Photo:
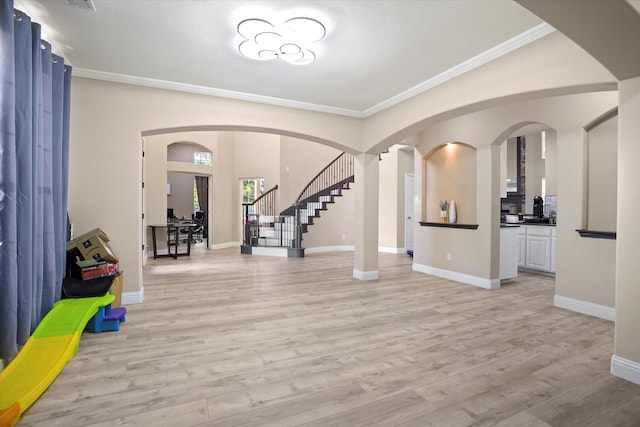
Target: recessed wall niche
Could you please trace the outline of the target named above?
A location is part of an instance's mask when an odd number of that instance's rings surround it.
[[[618,119],[616,110],[588,129],[587,138],[587,219],[586,229],[597,231],[615,232],[617,227],[617,147]]]
[[[477,196],[476,173],[477,153],[476,149],[466,144],[458,142],[453,142],[441,146],[423,158],[424,177],[425,181],[423,186],[424,190],[423,199],[426,203],[423,207],[422,219],[427,222],[441,222],[440,213],[440,201],[445,200],[450,201],[455,199],[457,215],[457,223],[464,224],[476,224],[476,204]]]

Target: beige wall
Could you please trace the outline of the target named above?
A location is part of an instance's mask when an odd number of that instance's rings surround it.
[[[407,215],[405,204],[405,174],[413,174],[413,150],[400,145],[395,145],[389,148],[389,152],[381,154],[381,159],[379,165],[379,207],[378,211],[379,219],[379,245],[382,250],[390,252],[401,252],[405,250],[405,219]]]
[[[582,129],[567,129],[557,131],[558,175],[558,202],[556,295],[614,308],[615,284],[615,263],[616,257],[615,244],[608,240],[583,238],[575,230],[584,228],[586,213],[586,132]]]
[[[588,190],[587,197],[587,219],[586,228],[591,230],[606,231],[616,231],[617,199],[617,140],[618,134],[617,115],[604,122],[588,132],[587,155],[588,166],[587,185]]]
[[[581,228],[582,217],[585,209],[583,202],[584,183],[583,179],[584,165],[580,160],[583,127],[616,104],[616,92],[605,92],[551,98],[515,103],[459,117],[431,127],[422,133],[422,141],[417,147],[422,158],[445,141],[455,140],[467,142],[478,149],[476,182],[477,194],[476,215],[479,226],[477,230],[438,229],[430,227],[418,227],[416,231],[414,255],[414,263],[488,280],[498,279],[499,236],[498,231],[499,207],[499,184],[500,144],[518,129],[533,123],[541,123],[558,130],[557,140],[558,150],[558,216],[557,293],[579,299],[591,299],[591,287],[607,287],[605,293],[612,292],[612,282],[603,282],[587,278],[587,282],[576,282],[573,272],[575,267],[574,260],[586,259],[593,249],[590,245],[576,239],[575,229]],[[582,268],[597,270],[601,265],[593,264]],[[421,168],[416,170],[416,182],[420,182],[417,175],[423,173]],[[447,252],[452,254],[452,261],[446,261]]]
[[[477,154],[474,148],[461,143],[451,143],[438,148],[425,159],[425,192],[421,195],[426,198],[426,211],[422,214],[423,221],[440,222],[440,201],[447,200],[448,202],[455,201],[457,217],[457,223],[476,224],[476,176]]]
[[[557,154],[557,138],[555,130],[545,130],[546,148],[545,170],[546,186],[545,191],[546,195],[557,195],[557,175],[558,171]]]
[[[461,113],[499,104],[511,96],[520,99],[535,97],[548,90],[562,93],[598,88],[614,88],[615,80],[599,64],[559,34],[552,34],[520,50],[363,120],[355,118],[194,94],[73,77],[71,116],[69,210],[78,234],[99,226],[109,234],[113,248],[122,260],[122,268],[127,271],[124,282],[124,292],[137,292],[141,290],[142,268],[140,220],[143,208],[140,184],[142,177],[141,137],[178,130],[227,130],[272,133],[318,142],[354,153],[370,150],[377,154],[378,147],[387,147],[409,136],[415,135],[432,124]],[[378,184],[361,188],[364,194],[355,201],[363,215],[377,205]],[[356,241],[362,238],[362,245],[356,244],[356,251],[369,244],[378,246],[378,238],[371,236],[371,230],[378,228],[377,214],[374,221],[365,221],[368,225],[356,233]],[[377,257],[372,250],[355,257],[361,271],[377,270]],[[229,203],[220,195],[231,190],[224,185],[222,192],[214,190],[212,203],[219,205]],[[378,177],[377,169],[365,161],[361,183],[365,183],[368,169]],[[107,185],[111,191],[97,193],[96,189]],[[231,215],[231,221],[237,221],[237,216],[223,210],[222,215]],[[532,74],[531,63],[542,65]],[[216,166],[214,170],[214,186],[216,182]],[[234,191],[226,196],[236,197]]]
[[[265,192],[280,183],[280,136],[275,134],[271,134],[247,132],[233,132],[233,141],[235,156],[235,173],[238,182],[237,187],[240,192],[240,180],[243,178],[265,178]]]
[[[305,187],[321,170],[335,159],[342,151],[313,142],[285,136],[281,138],[280,163],[280,199],[281,209],[283,210],[293,204],[301,192]]]
[[[420,94],[364,120],[364,141],[366,150],[376,153],[402,139],[421,132],[430,125],[458,116],[508,103],[557,94],[579,93],[590,90],[616,90],[616,79],[604,67],[562,34],[556,32],[472,71]]]
[[[209,220],[212,225],[209,230],[210,247],[214,248],[241,241],[237,231],[241,229],[240,197],[234,163],[235,151],[232,132],[219,132],[217,151],[214,155],[214,172],[212,180],[213,190],[211,203],[212,211]]]
[[[545,176],[545,161],[541,157],[541,132],[524,134],[526,143],[526,161],[525,176],[526,188],[525,207],[522,213],[533,214],[533,197],[542,195],[542,183],[541,179]]]
[[[618,123],[619,128],[618,151],[618,196],[616,256],[616,304],[615,355],[640,363],[640,339],[638,339],[638,326],[640,322],[640,310],[638,310],[638,302],[640,294],[640,285],[638,279],[640,275],[640,264],[638,260],[638,242],[640,242],[640,224],[636,216],[640,209],[640,187],[638,183],[638,164],[640,164],[640,147],[638,143],[640,131],[640,77],[620,82],[619,110]]]
[[[167,174],[167,183],[170,184],[171,192],[167,197],[167,201],[166,202],[167,208],[173,208],[175,217],[190,219],[194,211],[194,181],[196,175],[189,173],[173,172],[169,171]]]

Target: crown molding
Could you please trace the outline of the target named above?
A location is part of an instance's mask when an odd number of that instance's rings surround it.
[[[73,67],[73,76],[126,84],[204,95],[272,105],[284,107],[339,115],[357,118],[366,118],[472,70],[535,41],[555,31],[553,27],[544,22],[526,31],[430,79],[363,111],[354,110],[266,96],[169,81],[80,68]]]
[[[119,83],[176,91],[251,102],[319,112],[334,114],[351,117],[363,118],[362,112],[353,110],[298,101],[227,90],[169,81],[114,73],[73,67],[73,76]]]
[[[546,23],[542,23],[498,45],[459,64],[437,75],[432,78],[378,104],[362,112],[365,118],[377,113],[428,90],[433,88],[509,53],[514,51],[556,31],[553,27]]]

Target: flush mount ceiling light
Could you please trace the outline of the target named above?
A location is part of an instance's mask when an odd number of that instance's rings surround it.
[[[324,25],[315,19],[304,17],[297,17],[288,20],[278,26],[261,19],[247,19],[240,22],[237,27],[237,31],[244,40],[239,45],[239,51],[246,57],[257,60],[281,59],[293,64],[302,65],[312,63],[316,58],[315,53],[308,48],[325,37],[326,31]]]

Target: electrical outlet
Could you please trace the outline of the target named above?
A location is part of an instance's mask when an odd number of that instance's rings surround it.
[[[447,261],[450,262],[452,261],[452,255],[451,253],[447,253]]]

